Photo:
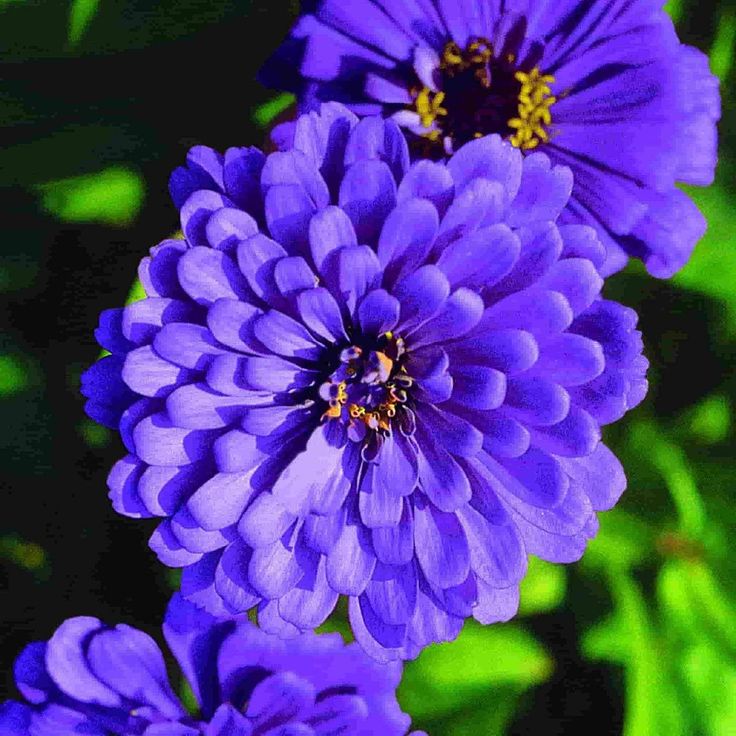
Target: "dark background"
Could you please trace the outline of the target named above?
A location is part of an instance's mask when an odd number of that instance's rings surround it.
[[[267,133],[252,120],[255,109],[276,95],[254,82],[255,71],[283,37],[294,16],[296,2],[203,0],[67,2],[0,1],[0,189],[2,193],[0,277],[0,700],[15,694],[10,664],[27,641],[47,637],[64,618],[85,613],[138,626],[155,635],[176,576],[156,562],[146,543],[154,524],[124,519],[113,512],[106,496],[105,475],[122,452],[118,439],[85,419],[78,389],[80,373],[100,355],[93,334],[99,311],[125,302],[139,261],[149,247],[178,228],[177,214],[167,195],[167,178],[192,145],[262,145]],[[634,267],[612,279],[607,293],[639,309],[651,361],[653,389],[646,403],[610,433],[610,440],[626,463],[631,489],[585,561],[566,572],[541,565],[528,589],[527,615],[507,631],[523,637],[517,675],[488,673],[489,653],[504,647],[504,627],[494,627],[486,648],[472,649],[472,687],[451,677],[457,663],[447,645],[433,659],[408,666],[404,705],[435,736],[469,733],[564,734],[574,727],[600,734],[644,735],[666,727],[674,734],[736,733],[736,716],[709,682],[736,683],[736,644],[723,629],[731,613],[736,580],[725,542],[733,529],[736,467],[730,417],[734,400],[736,217],[732,210],[734,158],[733,71],[734,13],[724,3],[687,1],[672,8],[682,40],[709,51],[722,76],[725,99],[719,184],[697,199],[711,222],[711,232],[682,276],[669,283],[656,282]],[[113,205],[121,214],[78,213],[68,208],[69,178],[95,174],[121,166],[146,188],[140,209],[126,185]],[[708,631],[691,635],[668,612],[679,581],[701,580],[704,573],[717,587],[712,602],[694,616]],[[622,616],[623,627],[609,643],[599,621]],[[90,8],[89,21],[69,39],[70,12],[81,13]],[[435,707],[426,702],[435,687],[460,693]],[[641,706],[647,687],[653,701],[664,699],[665,705]],[[679,461],[695,490],[682,486]],[[660,675],[645,665],[655,652]],[[632,651],[633,640],[652,652]]]

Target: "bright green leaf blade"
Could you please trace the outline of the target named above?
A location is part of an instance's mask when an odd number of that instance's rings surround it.
[[[644,599],[637,585],[628,573],[621,569],[610,567],[609,572],[609,582],[617,608],[617,614],[621,618],[630,640],[625,675],[626,704],[623,736],[651,736],[655,734],[665,733],[669,736],[686,736],[685,721],[681,705],[665,664],[662,659],[659,643]]]
[[[83,36],[97,12],[99,7],[99,0],[72,0],[69,17],[68,38],[69,43],[73,46],[77,45]]]
[[[731,428],[731,412],[729,402],[725,395],[714,395],[708,397],[695,407],[691,413],[690,426],[691,433],[702,442],[708,444],[716,444],[726,439]]]
[[[507,686],[522,690],[546,680],[552,672],[552,662],[542,646],[524,629],[515,625],[500,625],[485,627],[469,622],[457,640],[449,643],[432,645],[426,648],[416,661],[407,664],[399,693],[402,706],[416,718],[432,718],[468,706],[493,688]]]
[[[732,288],[736,278],[736,211],[733,206],[733,196],[723,185],[717,182],[715,186],[706,188],[688,187],[684,188],[704,215],[708,223],[707,232],[697,245],[689,262],[673,279],[674,284],[695,290],[723,301],[727,305],[730,330],[736,332],[736,291]],[[731,170],[730,162],[722,157],[718,167],[722,172]]]
[[[31,572],[40,573],[48,572],[48,563],[45,550],[38,544],[24,540],[13,534],[0,536],[0,558],[8,560],[25,569]]]
[[[581,650],[587,659],[610,661],[625,664],[630,656],[630,634],[623,619],[620,615],[613,615],[592,626],[581,638]]]
[[[736,46],[736,10],[725,5],[720,18],[716,35],[710,53],[710,60],[713,73],[721,80],[725,80],[729,73],[733,64],[734,56],[734,50]]]
[[[723,657],[723,653],[710,642],[703,640],[685,648],[682,659],[682,672],[692,696],[699,708],[700,719],[703,724],[703,732],[711,736],[733,736],[736,732],[736,666]]]
[[[287,93],[282,93],[276,97],[257,107],[253,112],[251,117],[254,123],[260,127],[265,128],[270,124],[295,101],[294,95]]]
[[[85,443],[88,447],[97,449],[105,446],[109,444],[112,438],[112,434],[109,429],[91,420],[86,419],[79,426],[79,431]]]
[[[29,386],[29,374],[22,360],[18,356],[7,354],[5,355],[0,355],[0,397],[13,395],[19,393]]]
[[[522,581],[520,588],[520,596],[519,615],[529,615],[551,611],[559,606],[564,599],[566,590],[566,570],[563,566],[545,562],[535,557],[530,557],[527,574]]]
[[[459,716],[454,716],[442,723],[442,730],[432,729],[432,733],[444,736],[468,736],[469,734],[487,736],[505,736],[508,725],[514,715],[518,701],[521,695],[520,691],[507,688],[502,688],[491,692],[484,698],[478,701],[481,706],[473,711],[463,713]]]
[[[127,296],[125,304],[126,306],[145,299],[147,295],[143,286],[140,280],[136,278]]]
[[[706,516],[704,504],[695,479],[684,452],[676,445],[668,440],[660,429],[650,422],[639,422],[632,429],[631,438],[638,446],[647,448],[647,457],[662,476],[679,515],[681,531],[691,540],[697,540],[702,536],[705,526]]]
[[[669,14],[672,19],[673,23],[678,23],[682,17],[683,11],[683,0],[669,0],[664,6],[664,10]]]
[[[620,509],[615,509],[599,515],[600,527],[599,532],[589,544],[582,561],[583,566],[594,568],[602,568],[609,567],[626,568],[634,566],[650,558],[654,549],[654,533],[642,520]]]
[[[112,167],[95,174],[88,174],[42,184],[37,187],[42,196],[42,205],[45,210],[64,222],[89,223],[97,223],[122,227],[131,224],[136,218],[143,202],[145,190],[143,179],[137,172],[123,167]]]

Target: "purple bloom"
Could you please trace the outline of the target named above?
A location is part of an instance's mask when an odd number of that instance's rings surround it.
[[[573,193],[561,221],[595,225],[608,252],[602,275],[621,269],[629,257],[641,258],[654,276],[669,277],[684,265],[707,224],[690,199],[674,187],[676,181],[705,186],[712,182],[716,158],[716,122],[721,114],[717,79],[709,73],[707,57],[696,49],[680,44],[671,22],[659,3],[651,0],[535,0],[510,4],[487,0],[324,0],[309,3],[310,13],[300,17],[289,38],[262,71],[265,83],[298,92],[302,112],[328,99],[345,103],[358,115],[389,115],[408,130],[418,156],[450,153],[471,139],[496,132],[524,151],[543,149],[553,162],[571,167],[575,178]]]
[[[286,642],[253,626],[246,618],[215,618],[175,595],[169,606],[162,632],[195,697],[199,712],[190,715],[172,689],[161,649],[147,634],[124,624],[109,627],[94,617],[75,617],[64,622],[47,642],[34,642],[25,648],[15,663],[15,683],[27,702],[8,701],[0,706],[0,736],[72,736],[76,734],[100,736],[334,736],[343,732],[358,736],[404,736],[411,719],[401,711],[394,695],[402,672],[398,663],[380,667],[354,644],[346,646],[338,634],[307,635]]]
[[[360,121],[338,104],[298,119],[292,149],[265,156],[254,149],[229,149],[224,156],[199,146],[170,180],[186,240],[162,242],[138,270],[149,298],[103,315],[97,339],[113,354],[94,365],[82,380],[91,416],[119,428],[130,454],[114,467],[108,480],[115,509],[131,517],[163,517],[150,542],[163,563],[183,568],[182,595],[216,614],[257,608],[261,627],[284,636],[317,627],[330,615],[340,594],[349,596],[350,618],[357,640],[376,658],[411,657],[430,642],[454,639],[468,615],[486,624],[513,616],[528,552],[559,563],[577,560],[597,528],[596,511],[612,507],[625,487],[623,468],[600,440],[600,425],[615,421],[646,394],[645,363],[634,311],[600,297],[603,246],[590,226],[555,223],[571,192],[572,174],[540,153],[526,156],[494,135],[466,144],[446,163],[410,162],[406,141],[397,124],[374,117]]]

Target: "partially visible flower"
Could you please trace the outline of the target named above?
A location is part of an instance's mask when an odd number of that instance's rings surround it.
[[[397,664],[379,666],[355,644],[345,645],[338,634],[306,635],[287,642],[259,630],[245,618],[215,618],[177,596],[170,603],[163,627],[164,637],[196,699],[197,712],[189,713],[171,687],[162,652],[156,642],[145,633],[122,623],[111,627],[90,616],[67,619],[47,642],[34,642],[25,648],[15,663],[15,683],[26,702],[8,701],[0,706],[0,735],[5,736],[111,736],[335,736],[344,732],[356,736],[405,736],[411,719],[401,711],[394,695],[402,670]]]
[[[467,144],[446,164],[421,161],[410,166],[406,140],[394,122],[371,117],[361,121],[337,104],[298,120],[291,149],[265,157],[253,149],[195,149],[170,181],[186,240],[162,242],[138,270],[148,299],[103,314],[97,339],[113,354],[93,366],[82,379],[91,416],[119,428],[130,454],[114,467],[108,480],[114,507],[125,515],[164,517],[150,543],[164,563],[183,568],[182,594],[215,614],[257,608],[260,626],[285,636],[317,627],[330,615],[340,594],[348,596],[351,624],[359,642],[376,658],[413,657],[425,644],[455,638],[468,615],[488,624],[514,615],[528,552],[559,563],[578,559],[597,528],[596,511],[611,507],[625,487],[623,470],[601,441],[600,425],[615,421],[644,397],[646,364],[634,311],[600,297],[603,247],[589,226],[555,224],[573,185],[570,171],[538,153],[526,157],[494,135]]]
[[[525,4],[499,3],[489,0],[317,0],[298,21],[284,44],[261,73],[265,83],[297,92],[303,112],[329,99],[343,102],[359,115],[389,115],[410,133],[418,156],[450,154],[471,139],[496,132],[524,151],[543,150],[554,163],[571,166],[575,180],[572,197],[561,221],[594,224],[608,251],[603,276],[622,268],[629,257],[641,258],[654,276],[669,277],[682,267],[707,226],[701,214],[674,183],[711,184],[716,160],[716,122],[721,115],[717,79],[709,73],[707,57],[696,49],[680,44],[669,18],[656,0],[530,0]]]

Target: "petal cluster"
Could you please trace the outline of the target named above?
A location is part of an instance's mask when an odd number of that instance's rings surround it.
[[[108,626],[93,617],[78,617],[66,620],[47,642],[28,644],[15,663],[16,685],[27,702],[8,701],[0,706],[0,733],[9,736],[71,736],[75,734],[130,736],[327,736],[348,732],[360,736],[402,736],[407,733],[410,718],[401,712],[394,694],[400,678],[400,666],[379,667],[354,644],[345,646],[339,635],[306,635],[287,643],[256,628],[244,618],[215,618],[175,595],[170,604],[162,632],[195,698],[198,712],[189,714],[170,684],[163,655],[157,643],[145,633],[126,625]]]
[[[452,151],[454,134],[436,123],[454,120],[454,129],[484,134],[509,125],[508,137],[522,147],[523,136],[513,135],[525,119],[536,132],[534,142],[555,162],[572,168],[576,182],[563,220],[594,225],[608,252],[601,271],[605,276],[623,267],[629,257],[641,258],[654,276],[669,277],[685,264],[706,223],[690,199],[675,187],[676,181],[703,186],[712,182],[716,158],[716,122],[721,115],[717,79],[709,72],[707,56],[680,42],[660,3],[592,0],[534,0],[519,6],[480,0],[397,0],[393,2],[321,0],[296,22],[290,36],[261,73],[266,83],[298,92],[302,110],[312,109],[324,100],[338,100],[360,114],[391,116],[417,136],[445,138],[445,150]],[[465,48],[484,86],[455,94],[443,77],[443,63],[457,64]],[[533,80],[539,70],[551,81],[538,98],[518,97],[514,79]],[[474,93],[483,104],[480,109],[467,101]],[[489,70],[488,59],[503,66]]]
[[[331,614],[339,595],[349,596],[350,623],[360,644],[379,660],[412,657],[428,643],[453,639],[469,615],[486,624],[513,616],[529,552],[556,563],[577,560],[597,528],[596,511],[611,508],[626,486],[620,463],[601,442],[600,426],[621,418],[646,392],[646,366],[634,311],[600,297],[605,249],[592,227],[557,222],[572,191],[572,173],[540,153],[525,156],[495,135],[467,143],[448,162],[410,161],[405,139],[396,123],[373,116],[360,120],[338,104],[298,118],[288,149],[265,156],[255,149],[194,149],[170,182],[185,238],[156,245],[138,271],[148,298],[102,316],[97,339],[112,354],[95,364],[82,379],[90,416],[119,429],[129,454],[114,467],[108,480],[114,508],[127,516],[161,518],[150,544],[164,564],[183,568],[182,595],[215,615],[257,608],[260,627],[284,637],[315,628]]]

